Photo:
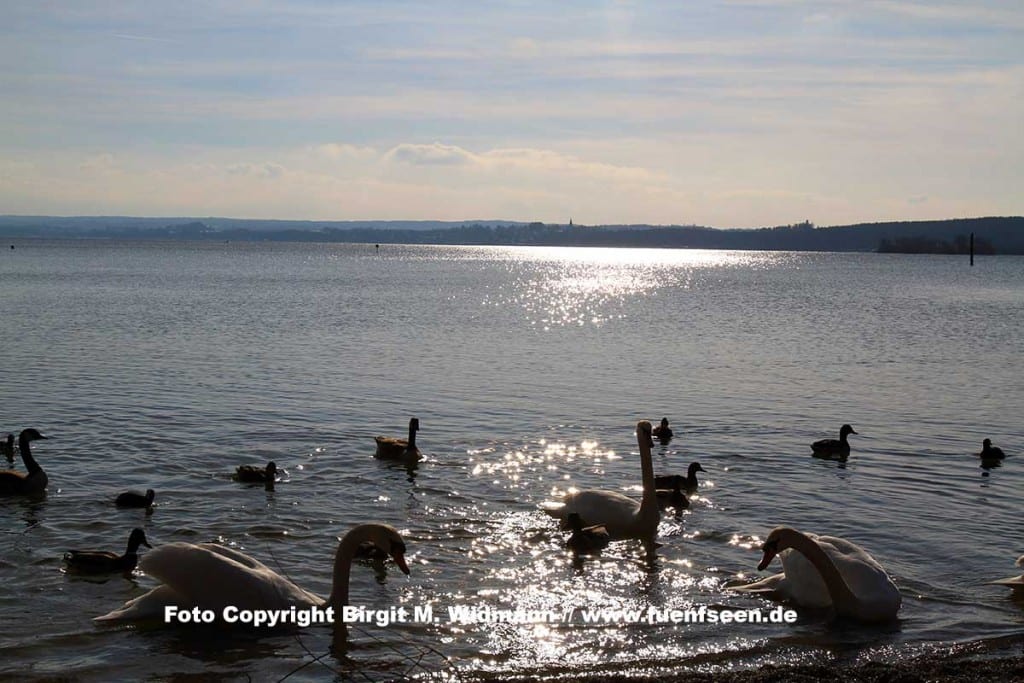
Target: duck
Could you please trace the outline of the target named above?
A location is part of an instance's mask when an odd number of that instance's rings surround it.
[[[89,550],[72,550],[65,554],[64,559],[69,571],[81,574],[103,574],[119,572],[129,574],[134,570],[138,562],[138,550],[140,545],[144,545],[148,548],[152,548],[146,538],[144,531],[140,528],[134,528],[130,534],[128,541],[126,552],[119,556],[113,552]]]
[[[850,448],[847,438],[850,434],[858,434],[848,423],[841,426],[839,439],[822,439],[811,444],[811,448],[815,456],[849,456]]]
[[[13,465],[14,461],[14,437],[13,433],[8,433],[4,441],[0,442],[0,450],[9,463]]]
[[[669,490],[679,487],[688,495],[696,493],[699,483],[696,474],[698,472],[706,472],[699,462],[692,462],[688,468],[686,477],[679,475],[662,475],[655,477],[656,488]]]
[[[673,484],[672,488],[660,488],[656,489],[656,493],[660,507],[672,507],[679,511],[690,508],[690,502],[687,496],[681,489],[682,482],[686,479],[677,475],[673,479]]]
[[[663,443],[667,443],[673,436],[673,432],[669,426],[669,422],[667,417],[663,417],[659,426],[654,428],[652,434],[656,437]]]
[[[637,423],[636,432],[640,455],[643,490],[641,502],[616,491],[588,489],[568,493],[560,502],[545,502],[540,507],[551,516],[562,520],[563,526],[568,524],[569,515],[576,512],[585,526],[604,526],[611,540],[642,539],[650,552],[656,545],[654,541],[660,517],[653,471],[650,446],[652,429],[651,423],[645,420]]]
[[[1024,575],[1017,576],[1000,579],[989,582],[992,585],[1002,585],[1010,587],[1013,590],[1014,594],[1024,594]],[[1024,555],[1020,555],[1015,562],[1016,566],[1020,567],[1024,567]]]
[[[35,495],[43,492],[48,484],[48,477],[33,457],[30,448],[30,443],[37,440],[44,440],[48,438],[34,428],[28,428],[21,431],[19,435],[19,450],[26,469],[26,474],[9,470],[0,472],[0,495]]]
[[[395,527],[380,523],[368,523],[353,527],[341,538],[334,556],[331,594],[325,599],[301,587],[245,553],[213,543],[193,544],[182,542],[164,544],[144,556],[140,565],[142,570],[163,583],[154,589],[95,619],[99,623],[163,620],[165,606],[173,605],[184,611],[194,608],[215,610],[218,615],[227,605],[240,609],[287,610],[291,608],[332,607],[335,615],[333,646],[336,652],[346,650],[347,629],[341,617],[343,609],[348,603],[350,570],[356,551],[363,542],[368,542],[387,553],[405,575],[411,573],[405,559],[406,544]]]
[[[901,607],[901,593],[882,566],[863,548],[843,538],[804,533],[789,527],[777,527],[770,532],[762,548],[763,556],[757,570],[762,571],[768,567],[776,555],[780,557],[784,571],[766,579],[734,588],[739,591],[759,593],[776,600],[787,601],[806,608],[832,608],[836,616],[866,622],[892,621]]]
[[[983,447],[979,455],[982,459],[994,460],[995,459],[1002,459],[1006,457],[1005,454],[1001,448],[992,446],[991,439],[987,438],[983,440]]]
[[[408,440],[396,438],[380,436],[375,437],[376,447],[375,457],[382,459],[419,459],[421,455],[420,451],[416,445],[415,438],[416,433],[419,429],[419,423],[418,418],[411,418],[409,422]]]
[[[135,491],[130,491],[119,494],[115,501],[116,507],[129,508],[148,508],[152,506],[155,498],[155,491],[152,489],[147,489],[146,493],[142,494]]]
[[[264,467],[249,465],[238,466],[234,477],[237,481],[247,483],[264,483],[266,491],[274,491],[277,469],[275,461],[271,461]]]
[[[610,538],[606,528],[600,525],[585,527],[579,514],[574,512],[567,515],[566,519],[569,528],[573,532],[567,540],[565,545],[575,554],[592,554],[597,553],[608,545]]]

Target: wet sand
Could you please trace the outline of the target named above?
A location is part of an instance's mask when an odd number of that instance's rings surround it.
[[[1023,637],[1014,648],[1001,648],[998,654],[990,652],[981,655],[976,651],[944,656],[931,655],[914,657],[897,663],[870,662],[851,664],[842,662],[798,665],[766,665],[761,668],[713,672],[677,671],[658,674],[588,675],[560,675],[558,680],[609,682],[628,681],[632,682],[659,681],[674,683],[816,683],[823,680],[832,683],[948,683],[956,682],[983,683],[1007,683],[1011,681],[1024,681],[1024,655],[1019,654],[1024,646]],[[535,677],[514,677],[502,676],[500,680],[539,680]]]
[[[1024,680],[1024,656],[1009,658],[985,659],[961,659],[953,658],[938,660],[931,658],[915,659],[895,664],[870,662],[864,664],[847,666],[837,665],[766,666],[760,669],[737,672],[686,674],[670,678],[655,678],[650,680],[670,680],[698,683],[712,682],[743,683],[807,682],[828,681],[835,683],[939,683],[959,681],[999,683]]]

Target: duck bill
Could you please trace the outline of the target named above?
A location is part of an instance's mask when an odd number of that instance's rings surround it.
[[[392,556],[392,558],[398,567],[404,574],[409,575],[410,571],[403,554],[397,553]]]
[[[761,571],[765,570],[771,563],[775,556],[776,552],[767,548],[763,550],[763,556],[761,561],[758,566],[758,570]]]

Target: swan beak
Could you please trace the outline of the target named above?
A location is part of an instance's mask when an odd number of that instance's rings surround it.
[[[758,570],[762,571],[768,567],[774,558],[776,554],[774,550],[767,548],[763,548],[763,556],[761,561],[758,566]]]
[[[409,575],[410,571],[403,554],[399,553],[392,554],[392,558],[397,566],[404,574]]]

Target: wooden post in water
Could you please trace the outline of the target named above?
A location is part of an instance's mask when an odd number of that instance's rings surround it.
[[[973,231],[970,235],[970,266],[973,267],[974,263],[974,235]]]

